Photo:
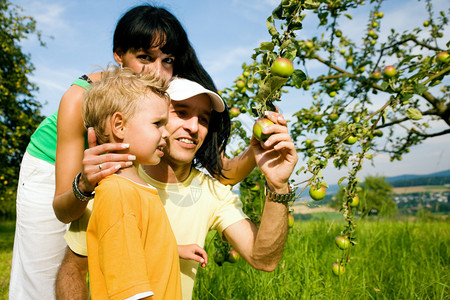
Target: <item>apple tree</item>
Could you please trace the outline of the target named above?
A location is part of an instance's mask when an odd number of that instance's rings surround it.
[[[43,118],[40,113],[41,104],[35,100],[32,93],[37,90],[36,85],[30,82],[29,77],[34,68],[30,61],[30,57],[21,49],[20,42],[31,34],[35,34],[41,44],[40,33],[36,29],[36,23],[34,19],[28,16],[23,16],[21,8],[6,1],[0,1],[0,42],[2,51],[0,53],[0,138],[1,142],[0,151],[1,158],[0,163],[0,217],[12,219],[15,215],[15,197],[21,160],[27,146],[30,137]]]
[[[242,126],[242,113],[247,113],[256,119],[261,117],[264,110],[274,109],[278,102],[288,98],[288,93],[303,93],[302,99],[297,99],[290,123],[290,132],[299,152],[304,158],[304,163],[299,162],[297,172],[308,179],[295,183],[298,193],[313,185],[327,185],[321,171],[332,163],[337,168],[348,168],[348,175],[338,180],[344,191],[340,208],[347,223],[341,234],[355,244],[354,208],[351,203],[357,194],[358,174],[365,160],[371,160],[374,154],[381,152],[389,153],[392,160],[398,160],[413,147],[428,139],[450,133],[450,99],[449,76],[450,70],[449,41],[444,39],[444,33],[449,32],[448,19],[449,12],[437,11],[432,0],[417,1],[408,5],[422,5],[424,14],[411,18],[411,29],[386,28],[383,10],[384,0],[282,0],[266,21],[269,35],[268,39],[255,48],[250,62],[244,63],[242,73],[232,86],[220,92],[231,108],[238,108],[241,115],[232,118],[233,143],[240,148],[230,154],[235,155],[249,143],[249,134]],[[293,61],[295,67],[289,77],[274,74],[272,66],[279,57]],[[304,24],[316,24],[317,28],[313,35],[307,36],[302,31]],[[366,23],[353,19],[353,15],[366,12]],[[358,34],[353,33],[356,27],[361,29]]]

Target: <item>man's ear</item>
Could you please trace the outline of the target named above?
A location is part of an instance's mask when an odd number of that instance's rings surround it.
[[[126,121],[123,114],[120,112],[116,112],[111,116],[110,120],[111,132],[115,140],[122,140],[125,138],[126,128]]]
[[[116,62],[121,66],[123,66],[123,60],[122,58],[124,54],[122,50],[120,49],[116,49],[118,50],[114,51],[113,55]]]

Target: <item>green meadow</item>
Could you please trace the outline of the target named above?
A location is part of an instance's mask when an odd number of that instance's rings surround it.
[[[220,267],[215,264],[213,258],[214,248],[211,240],[206,241],[209,255],[209,265],[204,269],[199,270],[194,292],[194,299],[450,299],[450,223],[448,219],[387,221],[373,220],[359,221],[357,231],[358,244],[352,247],[345,273],[341,276],[334,276],[330,267],[345,253],[334,245],[334,238],[339,234],[344,224],[332,217],[321,218],[316,216],[307,221],[296,221],[289,234],[282,259],[277,269],[271,273],[254,270],[245,261],[241,260],[234,264],[227,262]],[[0,222],[0,299],[7,299],[14,230],[14,222]]]

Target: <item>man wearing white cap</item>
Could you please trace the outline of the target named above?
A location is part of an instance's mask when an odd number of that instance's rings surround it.
[[[217,230],[241,255],[249,264],[260,270],[273,271],[277,266],[282,254],[287,235],[288,224],[288,202],[294,197],[288,181],[298,159],[295,147],[290,137],[284,120],[281,115],[271,111],[270,119],[276,121],[268,130],[272,135],[264,144],[253,138],[251,144],[257,165],[266,177],[266,201],[260,227],[256,227],[242,211],[242,204],[237,195],[231,192],[231,187],[224,185],[197,169],[202,168],[221,174],[221,170],[216,168],[220,153],[216,140],[217,136],[224,124],[218,124],[217,114],[226,112],[224,103],[220,96],[196,83],[185,79],[176,78],[171,82],[168,92],[172,100],[169,110],[169,121],[166,127],[168,132],[167,145],[160,163],[155,166],[143,166],[140,170],[140,175],[150,184],[157,188],[173,229],[178,245],[197,244],[203,248],[208,231]],[[74,255],[87,255],[84,231],[89,217],[89,209],[82,218],[72,223],[71,229],[66,235],[66,241],[73,252],[68,251],[62,268],[75,261],[80,269],[87,269],[87,259]],[[191,298],[200,255],[194,255],[193,260],[181,260],[182,284],[183,300]]]

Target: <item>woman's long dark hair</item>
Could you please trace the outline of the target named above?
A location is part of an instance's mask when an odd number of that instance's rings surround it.
[[[160,47],[163,53],[175,56],[173,75],[195,81],[211,91],[217,92],[217,89],[212,79],[203,67],[199,61],[196,54],[189,41],[186,33],[179,21],[166,9],[149,5],[143,5],[132,8],[124,14],[117,24],[113,40],[113,53],[119,50],[125,53],[130,50],[135,51],[142,49],[148,49],[154,47]],[[230,135],[230,120],[227,106],[224,112],[220,113],[213,111],[208,129],[208,133],[203,144],[196,154],[192,163],[194,167],[203,167],[214,177],[220,176],[225,177],[222,172],[221,154],[225,153],[226,146]]]

